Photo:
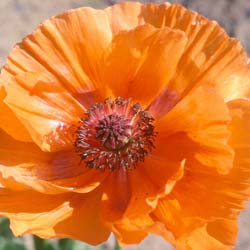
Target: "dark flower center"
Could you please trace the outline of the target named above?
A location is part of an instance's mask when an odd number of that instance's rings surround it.
[[[147,111],[143,110],[139,104],[130,105],[130,100],[126,100],[122,98],[116,98],[113,102],[110,98],[104,101],[106,102],[94,104],[88,111],[85,118],[81,120],[81,123],[76,133],[76,139],[75,143],[76,151],[80,156],[81,159],[89,168],[114,170],[122,168],[126,170],[128,169],[135,168],[138,163],[144,161],[145,157],[154,147],[153,143],[156,135],[152,124],[154,120]]]
[[[125,146],[129,141],[132,131],[132,126],[129,119],[122,115],[119,115],[115,113],[116,114],[111,114],[105,117],[101,120],[99,122],[97,126],[96,127],[96,136],[101,142],[104,147],[111,150],[118,150]]]

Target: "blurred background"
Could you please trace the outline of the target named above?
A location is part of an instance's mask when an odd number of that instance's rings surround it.
[[[0,0],[0,67],[3,65],[7,55],[13,46],[28,34],[32,32],[39,23],[51,16],[69,9],[84,6],[91,6],[97,8],[102,8],[120,1],[110,0],[18,0]],[[250,0],[173,0],[169,2],[182,4],[187,7],[201,13],[211,19],[215,20],[226,29],[230,36],[238,37],[241,41],[243,45],[249,53],[250,49]],[[83,243],[66,239],[59,240],[45,241],[30,235],[18,238],[13,237],[8,227],[8,221],[2,218],[0,221],[0,250],[94,250],[116,250],[120,249],[116,244],[113,236],[104,244],[97,247],[92,247]],[[235,250],[250,250],[250,207],[248,203],[248,209],[242,212],[239,221],[239,233],[237,243]],[[130,250],[169,250],[173,248],[159,237],[152,235],[143,241],[140,245],[130,246],[123,249]],[[139,1],[142,2],[165,2],[163,1]]]

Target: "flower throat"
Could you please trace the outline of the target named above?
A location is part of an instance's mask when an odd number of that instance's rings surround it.
[[[156,133],[152,124],[154,120],[147,111],[143,110],[139,103],[130,105],[130,101],[119,97],[112,101],[111,99],[107,99],[102,103],[96,103],[87,111],[86,118],[81,119],[81,123],[77,130],[75,143],[76,151],[80,156],[81,160],[84,161],[87,167],[97,169],[103,169],[115,170],[121,168],[125,170],[135,168],[139,162],[143,162],[145,158],[154,147],[154,140]]]

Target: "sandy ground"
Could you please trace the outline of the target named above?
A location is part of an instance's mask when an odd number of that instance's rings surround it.
[[[49,0],[0,0],[0,66],[2,66],[8,53],[12,47],[26,35],[31,32],[40,22],[53,15],[64,11],[65,10],[82,6],[89,6],[102,8],[108,5],[108,1],[102,0]],[[209,18],[217,20],[227,31],[230,35],[238,37],[246,49],[250,52],[250,34],[249,30],[250,22],[250,0],[211,0],[207,1],[199,0],[178,0],[176,1],[169,1],[181,3],[192,9],[204,14]],[[250,250],[250,212],[249,209],[242,213],[239,220],[240,228],[236,250]],[[150,236],[139,245],[128,247],[132,250],[168,250],[172,247],[160,238],[155,236]]]

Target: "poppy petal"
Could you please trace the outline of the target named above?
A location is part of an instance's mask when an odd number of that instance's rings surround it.
[[[226,250],[230,249],[230,245],[226,245],[221,242],[215,238],[210,235],[207,231],[207,229],[206,225],[202,227],[200,227],[198,228],[193,231],[187,239],[177,243],[177,245],[176,250],[190,249],[194,250],[198,250],[202,249],[207,250],[213,249],[220,250]],[[226,237],[224,234],[224,238]]]
[[[197,250],[202,249],[208,250],[213,249],[228,249],[235,244],[237,234],[238,226],[237,219],[218,219],[210,220],[210,222],[207,222],[201,218],[197,217],[187,217],[181,213],[181,209],[177,201],[171,200],[167,201],[166,199],[160,202],[156,212],[158,217],[163,223],[165,222],[166,226],[170,231],[174,233],[176,240],[173,244],[178,250],[187,249]],[[172,220],[174,215],[175,220]],[[206,241],[202,240],[206,238]]]
[[[170,30],[169,28],[157,29],[150,25],[144,25],[130,31],[124,31],[115,36],[104,57],[103,80],[110,88],[115,96],[121,96],[125,98],[130,98],[143,104],[147,103],[159,93],[163,87],[167,85],[172,75],[174,74],[176,66],[184,50],[187,40],[185,35],[182,31]],[[170,54],[171,56],[171,60],[169,60]]]
[[[217,95],[214,89],[199,87],[187,96],[181,101],[168,113],[161,119],[156,122],[155,127],[159,134],[158,137],[157,151],[173,160],[177,159],[182,160],[186,158],[194,158],[194,160],[200,162],[207,167],[203,170],[211,168],[223,173],[227,173],[232,166],[234,154],[232,149],[228,144],[230,133],[228,126],[230,121],[230,117],[228,109],[221,97]]]
[[[148,198],[148,201],[158,200],[161,197],[163,197],[169,194],[172,190],[177,182],[183,177],[185,165],[185,160],[184,158],[181,162],[179,159],[175,161],[170,161],[167,156],[167,154],[162,155],[158,152],[155,152],[152,156],[147,159],[144,165],[142,170],[145,175],[149,178],[155,187],[156,191],[157,189],[157,194],[154,194],[154,196]]]
[[[177,4],[171,4],[167,3],[159,4],[144,4],[129,2],[117,4],[106,10],[112,23],[112,29],[115,35],[124,30],[131,30],[141,25],[150,24],[157,28],[162,28],[166,27],[185,32],[188,39],[187,46],[182,54],[171,80],[167,86],[157,98],[153,101],[154,105],[154,114],[164,113],[170,110],[162,111],[162,106],[169,102],[171,97],[171,107],[175,105],[178,100],[187,94],[195,86],[202,84],[208,84],[214,86],[224,99],[228,101],[237,98],[250,97],[249,71],[250,73],[247,56],[243,48],[237,39],[230,38],[222,28],[217,23],[206,18]],[[114,14],[119,12],[119,16]]]
[[[234,167],[226,174],[221,175],[212,171],[203,173],[198,169],[202,169],[202,165],[196,162],[197,166],[191,165],[195,163],[187,160],[184,177],[178,182],[169,197],[164,197],[158,204],[158,208],[153,212],[160,221],[165,221],[166,225],[180,241],[194,242],[201,234],[212,239],[211,241],[222,247],[227,246],[227,248],[235,243],[237,232],[237,220],[239,213],[245,206],[245,200],[249,199],[250,195],[250,190],[249,186],[250,182],[249,157],[250,151],[248,133],[250,122],[250,102],[247,100],[234,100],[228,104],[232,118],[229,127],[232,133],[229,143],[235,151],[234,163]],[[197,240],[197,248],[193,249],[199,249],[204,242]],[[175,222],[171,221],[171,218],[175,218]]]
[[[1,185],[12,190],[26,190],[31,188],[43,193],[53,194],[67,192],[74,192],[85,193],[91,191],[100,185],[105,178],[107,174],[101,171],[87,169],[83,164],[79,164],[79,156],[74,152],[68,151],[64,151],[57,153],[47,153],[43,152],[33,143],[26,143],[15,140],[2,131],[0,131],[1,140],[0,145],[0,181]]]
[[[6,93],[2,85],[0,83],[0,118],[1,116],[0,123],[0,128],[4,130],[15,139],[28,142],[31,142],[32,140],[28,132],[25,128],[23,124],[19,121],[13,112],[3,101],[6,96]]]
[[[104,12],[88,8],[81,8],[51,18],[39,26],[32,34],[28,36],[12,50],[1,73],[1,78],[6,88],[7,96],[5,101],[23,123],[29,131],[33,140],[45,151],[59,151],[62,147],[67,150],[72,144],[72,140],[65,138],[66,133],[70,126],[65,121],[60,115],[64,118],[68,117],[65,113],[71,114],[71,119],[80,110],[78,101],[84,106],[92,105],[96,97],[96,89],[101,87],[99,79],[99,63],[104,49],[111,40],[112,36],[108,19]],[[77,122],[82,116],[78,117],[73,121]],[[62,138],[58,141],[54,138]],[[15,98],[22,95],[22,98]],[[68,109],[64,110],[67,104]]]
[[[18,192],[12,193],[6,190],[5,195],[1,194],[0,199],[0,203],[1,214],[10,218],[11,224],[11,228],[17,237],[26,233],[31,233],[43,238],[60,237],[67,237],[76,238],[89,243],[90,244],[97,244],[106,240],[110,232],[102,225],[98,216],[98,208],[101,196],[100,191],[93,193],[90,195],[69,194],[57,195],[48,195],[42,194],[32,191]],[[26,200],[32,200],[32,205],[24,201]]]
[[[233,247],[235,244],[237,238],[238,228],[238,222],[237,218],[233,219],[218,219],[208,223],[207,226],[207,231],[210,236],[228,246]]]
[[[102,208],[101,213],[103,221],[108,225],[111,226],[115,221],[119,221],[125,218],[135,217],[143,213],[141,212],[148,213],[153,209],[151,205],[147,203],[147,199],[151,194],[156,192],[154,186],[149,178],[142,175],[146,175],[141,171],[137,170],[127,174],[125,171],[118,173],[111,174],[104,185],[104,194],[102,200]],[[139,179],[135,177],[141,177]]]
[[[248,168],[250,161],[250,138],[249,134],[250,118],[250,101],[245,99],[238,99],[240,100],[235,100],[228,103],[229,110],[232,117],[232,121],[230,125],[231,132],[232,132],[229,143],[234,148],[235,152],[235,164],[239,166],[242,170],[243,175],[244,169],[248,170]],[[248,177],[249,179],[249,174],[247,170],[245,175],[246,181]],[[245,182],[245,187],[247,187],[247,182]]]
[[[73,209],[72,215],[62,222],[58,224],[54,227],[56,237],[67,237],[80,240],[88,243],[94,245],[99,244],[106,240],[111,232],[103,225],[99,214],[102,192],[101,188],[97,190],[92,192],[88,194],[74,194],[71,200],[71,205]]]
[[[111,174],[109,181],[105,186],[104,190],[104,194],[102,202],[102,218],[105,223],[110,226],[116,221],[122,221],[127,218],[134,218],[142,214],[148,214],[156,206],[157,200],[156,201],[148,199],[149,197],[153,197],[157,192],[159,188],[153,184],[149,177],[139,168],[129,173],[124,172],[123,174],[119,173],[115,174]],[[117,177],[118,177],[116,181],[112,181]]]
[[[55,196],[51,195],[47,195],[32,191],[15,192],[7,190],[1,190],[0,203],[1,215],[6,216],[10,218],[11,224],[11,228],[16,236],[18,236],[27,233],[35,233],[44,230],[44,234],[45,233],[49,235],[53,232],[53,227],[54,225],[70,216],[72,213],[72,209],[69,203],[69,195],[67,194],[59,195]],[[31,202],[24,202],[26,201],[33,201]]]
[[[4,87],[6,91],[6,96],[4,101],[15,114],[27,129],[34,142],[44,151],[56,151],[69,149],[73,147],[73,141],[74,131],[76,130],[75,126],[80,119],[80,118],[84,116],[84,109],[78,102],[67,93],[63,92],[61,88],[55,84],[55,86],[51,83],[50,89],[46,88],[46,79],[41,75],[30,73],[23,73],[25,74],[18,75],[14,78],[9,79],[8,83],[5,83]],[[40,88],[36,86],[40,84]]]
[[[192,86],[191,82],[196,85],[204,83],[214,85],[220,93],[227,101],[236,98],[245,97],[250,95],[249,74],[249,67],[246,52],[237,39],[230,38],[222,28],[217,23],[210,20],[177,4],[167,5],[156,5],[150,4],[143,6],[144,14],[141,16],[147,16],[147,22],[153,25],[160,26],[164,26],[184,31],[188,38],[188,44],[177,67],[176,74],[173,78],[173,88],[181,90],[185,88],[184,95]]]
[[[143,166],[138,166],[136,170],[131,172],[129,176],[130,183],[131,187],[131,194],[132,194],[130,199],[125,213],[124,216],[129,218],[133,218],[138,216],[141,214],[146,214],[153,210],[157,203],[157,199],[155,199],[151,200],[150,197],[155,197],[155,196],[159,190],[159,187],[155,185],[154,184],[147,174],[142,170]]]
[[[127,207],[131,196],[131,189],[129,181],[129,174],[121,169],[119,171],[115,171],[109,174],[107,178],[104,183],[103,192],[101,212],[101,215],[104,222],[105,220],[108,225],[111,221],[114,221],[121,218],[126,210]]]
[[[91,8],[78,8],[80,9],[71,10],[51,18],[42,23],[33,33],[29,35],[19,44],[11,52],[4,67],[2,74],[4,81],[10,76],[15,76],[20,73],[29,72],[37,73],[45,75],[51,83],[58,83],[72,94],[82,94],[92,92],[99,87],[99,62],[103,52],[112,39],[112,35],[109,21],[105,12],[101,10],[95,10]]]
[[[134,29],[137,27],[146,23],[143,19],[141,15],[142,4],[138,2],[121,2],[123,3],[119,3],[107,8],[104,10],[107,14],[111,27],[112,33],[113,31],[114,36],[121,32],[121,31]]]
[[[174,238],[172,234],[166,228],[163,224],[159,222],[155,222],[150,216],[151,215],[140,215],[140,216],[130,219],[127,218],[121,221],[117,222],[113,225],[112,230],[115,234],[120,244],[124,245],[131,244],[139,243],[149,234],[157,234],[161,235],[164,239],[171,243],[174,243]]]
[[[142,215],[146,217],[156,206],[159,198],[163,197],[171,192],[172,189],[177,181],[182,178],[183,172],[183,163],[177,162],[173,163],[165,162],[161,165],[159,161],[151,160],[146,162],[143,166],[138,166],[135,170],[128,173],[122,170],[110,174],[105,183],[104,184],[104,191],[101,214],[104,222],[111,227],[128,223],[131,223],[136,220],[137,226],[142,228],[145,224],[144,220],[137,219]],[[158,173],[161,173],[161,177],[159,177]]]
[[[200,15],[189,10],[177,4],[174,4],[169,6],[169,7],[165,13],[163,26],[184,31],[188,38],[188,43],[176,70],[172,83],[168,88],[177,90],[185,94],[195,85],[204,84],[215,86],[222,96],[227,100],[242,97],[250,94],[249,80],[246,74],[249,76],[249,67],[246,52],[237,39],[230,38],[222,28],[215,22],[213,22]],[[150,6],[154,11],[154,13],[160,12],[163,7],[154,5],[155,7]],[[242,77],[248,82],[242,81]],[[155,21],[152,18],[152,23]]]

